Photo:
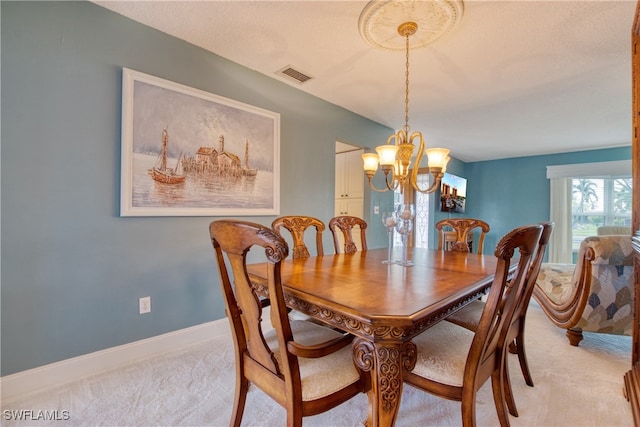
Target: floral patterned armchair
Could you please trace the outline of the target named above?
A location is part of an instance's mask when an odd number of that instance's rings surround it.
[[[631,335],[633,322],[633,253],[631,243],[631,235],[602,235],[585,238],[580,247],[576,264],[543,263],[541,268],[533,295],[551,321],[559,327],[565,329],[571,345],[577,346],[583,338],[582,331],[624,335]]]

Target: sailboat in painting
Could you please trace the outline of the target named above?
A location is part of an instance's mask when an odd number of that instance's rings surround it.
[[[180,164],[182,154],[181,152],[174,169],[167,167],[167,156],[168,134],[167,130],[165,128],[162,133],[162,148],[155,165],[149,171],[150,175],[155,181],[167,184],[177,184],[185,182],[185,176],[181,169]]]
[[[249,168],[249,146],[248,139],[245,144],[245,150],[244,167],[242,171],[244,176],[255,176],[257,173],[257,169],[253,168]]]

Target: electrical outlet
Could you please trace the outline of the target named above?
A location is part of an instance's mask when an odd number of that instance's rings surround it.
[[[374,208],[374,214],[378,214],[380,213],[380,209],[378,205],[375,205]]]
[[[150,296],[146,296],[148,297],[143,297],[139,299],[139,314],[143,314],[150,313],[151,311],[151,300]]]

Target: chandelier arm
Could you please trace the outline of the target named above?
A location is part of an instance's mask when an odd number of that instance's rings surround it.
[[[429,187],[425,189],[423,189],[419,188],[418,184],[416,181],[412,180],[412,187],[418,192],[425,194],[433,193],[434,191],[438,189],[441,178],[443,174],[437,174],[440,175],[439,177],[433,173],[432,172],[433,181]]]
[[[395,179],[394,175],[392,174],[391,184],[388,180],[387,177],[385,177],[386,185],[389,191],[395,191],[398,187],[400,185],[400,181]]]
[[[377,192],[385,192],[390,190],[393,191],[397,188],[397,182],[395,186],[391,186],[389,183],[388,179],[388,175],[385,175],[385,188],[380,189],[376,188],[372,181],[373,175],[367,175],[369,187],[374,191]]]
[[[425,194],[432,193],[438,189],[443,174],[440,168],[427,168],[427,173],[431,173],[432,179],[431,185],[425,189],[419,188],[418,181],[419,170],[423,159],[425,148],[424,140],[421,132],[416,131],[411,134],[410,141],[412,144],[414,139],[418,139],[419,143],[417,152],[413,168],[411,172],[411,177],[410,181],[413,188],[418,192]]]
[[[418,188],[418,180],[419,170],[423,159],[425,148],[424,139],[422,133],[418,131],[416,131],[411,134],[410,141],[412,144],[414,139],[418,139],[418,148],[411,173],[410,180],[413,186],[417,191],[424,192]],[[426,172],[429,172],[428,167]]]

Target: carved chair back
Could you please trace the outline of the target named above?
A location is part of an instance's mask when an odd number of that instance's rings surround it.
[[[324,255],[323,247],[322,234],[325,229],[325,224],[320,220],[316,218],[308,216],[283,216],[275,219],[272,223],[272,229],[282,237],[282,228],[288,230],[292,237],[293,241],[293,246],[292,255],[293,259],[306,258],[310,257],[310,253],[304,241],[304,236],[307,229],[314,227],[316,232],[315,236],[316,248],[316,255],[320,256]]]
[[[513,323],[517,325],[521,321],[524,323],[528,306],[534,290],[535,286],[546,251],[554,225],[556,225],[552,222],[545,222],[541,224],[543,228],[538,244],[534,258],[531,263],[529,271],[527,275],[526,284],[524,290],[524,294],[520,301],[520,304],[517,311],[518,315]]]
[[[541,223],[543,228],[540,237],[534,258],[530,265],[525,284],[517,307],[507,334],[506,341],[509,345],[510,352],[517,354],[522,373],[526,384],[530,386],[534,385],[532,377],[528,365],[525,349],[525,325],[526,315],[546,251],[554,225],[553,221]],[[511,413],[517,416],[518,414],[509,378],[509,373],[507,364],[505,362],[504,371],[506,387],[506,395],[507,403]]]
[[[357,252],[358,249],[353,237],[353,230],[356,226],[360,228],[360,237],[361,247],[363,251],[367,250],[366,234],[367,222],[360,218],[353,216],[336,216],[330,220],[329,227],[332,233],[333,237],[335,253],[341,253],[339,234],[342,234],[344,241],[344,253],[352,253]]]
[[[523,297],[529,274],[530,264],[542,231],[542,226],[537,224],[514,229],[505,235],[496,246],[495,255],[498,259],[495,277],[490,289],[486,303],[475,334],[474,341],[468,358],[472,366],[471,370],[478,369],[477,373],[481,372],[484,365],[491,364],[489,356],[499,358],[504,347],[508,331]],[[517,248],[519,252],[519,259],[513,278],[509,280],[509,266]]]
[[[469,252],[469,235],[475,228],[480,228],[481,232],[477,240],[474,244],[476,248],[476,253],[482,253],[483,249],[485,236],[490,230],[489,224],[482,220],[471,218],[450,218],[442,220],[435,224],[435,227],[438,231],[438,245],[437,249],[442,250],[446,247],[444,246],[446,227],[451,227],[456,234],[455,241],[450,247],[451,251]]]

